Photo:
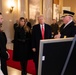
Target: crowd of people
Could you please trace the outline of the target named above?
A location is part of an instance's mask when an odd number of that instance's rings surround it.
[[[36,75],[38,75],[38,67],[39,51],[39,46],[40,40],[49,39],[65,38],[66,36],[66,38],[69,37],[74,37],[76,33],[76,26],[74,20],[73,22],[73,17],[75,13],[70,11],[65,10],[64,9],[62,19],[63,23],[60,28],[56,20],[56,19],[51,20],[53,21],[51,25],[46,24],[44,18],[43,14],[42,16],[41,14],[38,18],[38,24],[37,24],[32,27],[31,23],[27,21],[28,20],[23,17],[20,17],[19,21],[18,19],[17,21],[14,25],[14,40],[12,41],[14,45],[13,48],[13,60],[15,61],[19,61],[21,66],[21,75],[26,75],[27,73],[26,69],[27,65],[27,61],[30,59],[33,59],[35,64],[36,71]],[[6,44],[7,42],[6,37],[4,32],[0,30],[0,61],[2,62],[1,65],[1,69],[4,75],[8,75],[7,68],[6,60],[9,59],[9,55],[6,48]],[[2,25],[3,17],[2,19],[2,15],[0,12],[0,26]]]

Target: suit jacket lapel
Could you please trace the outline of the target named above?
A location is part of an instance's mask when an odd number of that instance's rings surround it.
[[[44,38],[46,38],[47,34],[47,25],[45,23],[45,29]]]
[[[41,39],[42,37],[41,28],[40,27],[40,23],[38,26],[40,37]]]

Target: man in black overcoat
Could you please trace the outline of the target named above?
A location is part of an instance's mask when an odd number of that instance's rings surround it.
[[[40,15],[38,18],[39,24],[33,26],[32,33],[32,49],[34,53],[34,59],[36,70],[36,75],[37,75],[38,68],[38,64],[39,50],[39,46],[40,40],[44,39],[42,40],[47,39],[51,39],[52,31],[51,32],[51,27],[47,24],[44,23],[44,19],[43,15]],[[42,35],[42,25],[44,29],[44,38]]]
[[[74,12],[69,11],[65,10],[63,10],[63,14],[62,19],[64,24],[60,27],[60,31],[57,35],[56,34],[54,38],[61,38],[70,37],[74,37],[76,33],[76,28],[75,24],[73,20]]]
[[[6,45],[7,41],[6,36],[4,32],[0,30],[0,55],[1,65],[1,69],[4,75],[8,75],[7,68],[6,60],[9,58],[9,55],[6,49]],[[0,12],[0,28],[1,28],[3,20],[2,14]]]

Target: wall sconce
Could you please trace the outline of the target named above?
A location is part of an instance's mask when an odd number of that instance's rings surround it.
[[[9,0],[7,1],[7,5],[9,9],[9,11],[7,12],[12,13],[15,6],[15,4],[14,0]]]
[[[13,12],[13,8],[14,8],[12,5],[9,11],[11,14]]]

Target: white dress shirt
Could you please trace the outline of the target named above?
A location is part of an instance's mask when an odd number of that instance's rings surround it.
[[[42,31],[42,25],[40,23],[40,27]],[[44,32],[45,30],[45,25],[43,24]]]
[[[70,20],[67,24],[65,24],[64,28],[67,26],[69,26],[67,25],[73,21],[74,20]]]

